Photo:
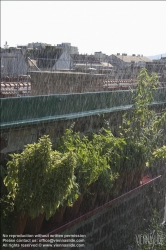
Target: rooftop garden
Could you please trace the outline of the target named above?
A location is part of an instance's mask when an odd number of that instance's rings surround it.
[[[136,89],[133,93],[133,106],[130,114],[123,115],[123,121],[116,134],[113,134],[107,121],[105,121],[105,126],[96,133],[86,136],[74,131],[73,126],[67,129],[61,138],[59,144],[53,148],[49,135],[42,136],[37,143],[26,145],[22,153],[18,154],[10,154],[11,159],[8,162],[6,168],[2,168],[1,172],[6,192],[1,198],[2,210],[2,218],[4,222],[4,233],[36,233],[40,230],[36,228],[33,232],[29,230],[27,225],[40,216],[51,223],[53,218],[54,226],[59,225],[55,215],[61,211],[65,212],[66,220],[70,220],[76,217],[78,212],[83,213],[87,212],[99,206],[125,192],[139,186],[141,180],[149,166],[153,166],[157,160],[166,158],[166,147],[164,143],[164,132],[163,128],[166,121],[166,110],[157,113],[151,109],[149,104],[153,101],[153,94],[158,78],[157,74],[148,75],[146,69],[142,69],[138,78],[139,82]]]

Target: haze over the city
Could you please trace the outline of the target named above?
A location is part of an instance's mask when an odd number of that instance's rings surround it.
[[[166,20],[165,9],[166,11],[166,1],[1,1],[1,46],[2,48],[7,40],[8,46],[26,45],[31,42],[41,42],[53,45],[68,42],[73,46],[77,46],[80,53],[85,53],[92,54],[97,51],[101,51],[109,55],[114,53],[143,54],[147,56],[166,53],[166,38],[165,34]]]

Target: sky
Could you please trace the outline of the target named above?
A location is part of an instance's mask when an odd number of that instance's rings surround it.
[[[74,46],[78,47],[79,53],[93,54],[100,51],[108,55],[117,53],[138,54],[142,54],[148,56],[166,53],[166,37],[165,33],[166,21],[166,1],[9,1],[1,0],[1,46],[2,48],[7,40],[8,46],[26,45],[31,42],[41,42],[55,45],[66,42]]]

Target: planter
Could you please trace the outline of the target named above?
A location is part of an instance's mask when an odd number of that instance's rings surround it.
[[[16,222],[16,234],[23,234],[25,228],[28,218],[28,213],[26,212],[22,217],[22,213],[21,211],[17,213]]]
[[[139,186],[142,178],[145,171],[145,167],[144,166],[142,167],[132,169],[134,170],[128,171],[124,171],[120,172],[119,176],[115,181],[112,189],[112,193],[113,193],[111,197],[114,198]]]
[[[110,194],[108,193],[104,195],[98,194],[96,198],[95,205],[96,208],[103,205],[109,201],[110,199]]]
[[[90,211],[94,209],[94,205],[97,197],[97,193],[93,193],[95,194],[88,194],[84,195],[84,197],[80,207],[80,214],[83,214]]]
[[[112,188],[112,194],[110,194],[112,198],[114,198],[121,194],[122,192],[122,188],[124,181],[124,179],[126,174],[125,172],[121,172],[117,179],[115,180]]]
[[[24,232],[26,234],[36,234],[40,231],[45,215],[45,213],[41,214],[35,218],[33,219],[29,218],[31,217],[28,218],[26,226]]]
[[[60,226],[61,222],[62,222],[64,213],[66,209],[66,205],[62,206],[60,206],[53,216],[49,219],[47,223],[52,227],[53,225],[53,227]]]
[[[84,194],[83,200],[80,207],[80,214],[83,214],[92,210],[95,208],[95,204],[94,206],[97,196],[97,188],[96,183],[93,183],[87,188],[88,192]]]
[[[64,220],[66,221],[70,221],[74,219],[74,217],[75,219],[79,211],[81,203],[82,203],[84,194],[81,194],[77,200],[75,202],[72,207],[66,207],[66,210],[64,216]]]
[[[161,180],[161,176],[158,176],[158,177],[154,179],[149,183],[145,184],[147,186],[140,186],[137,188],[121,196],[90,212],[86,214],[79,217],[73,221],[47,233],[52,235],[61,234],[65,234],[65,232],[76,232],[76,229],[81,228],[82,228],[89,230],[89,225],[90,225],[92,221],[96,220],[96,230],[91,230],[91,231],[92,238],[95,238],[97,243],[98,238],[96,236],[96,231],[97,229],[99,233],[101,227],[105,226],[105,223],[108,222],[112,225],[114,225],[116,221],[117,220],[119,225],[124,229],[122,233],[125,235],[126,225],[126,221],[121,219],[124,218],[127,213],[128,215],[128,210],[124,209],[129,207],[127,205],[133,204],[133,212],[137,211],[141,214],[144,212],[145,218],[147,214],[147,210],[146,212],[142,211],[142,207],[138,206],[137,205],[135,201],[135,194],[142,193],[144,194],[142,198],[145,198],[145,202],[147,205],[146,200],[147,202],[146,196],[148,196],[151,191],[152,186],[155,187],[159,187],[159,184]],[[152,207],[147,208],[150,215],[152,211]],[[115,233],[117,233],[119,229],[118,227],[115,227]],[[122,202],[127,202],[125,206],[120,206],[124,203]],[[134,221],[133,220],[129,215],[130,222]],[[125,249],[123,247],[119,248],[118,248],[118,244],[116,249]],[[121,213],[124,213],[123,217],[121,218]],[[141,222],[143,226],[144,224],[141,219],[140,223]],[[99,249],[103,249],[100,245]],[[155,196],[156,198],[158,192],[157,192]],[[129,245],[130,243],[130,237],[129,239]],[[121,243],[124,243],[123,239]],[[113,249],[111,246],[109,249]],[[107,216],[102,216],[105,214]],[[117,218],[115,221],[115,217],[117,217]],[[134,214],[131,215],[134,216]],[[144,205],[144,200],[143,203]]]
[[[142,180],[143,175],[145,171],[145,167],[140,167],[142,168],[136,168],[131,171],[126,173],[124,176],[124,180],[122,188],[122,191],[128,192],[129,191],[132,189],[133,189],[139,186],[140,185],[140,181]]]
[[[50,217],[49,220],[44,219],[41,230],[42,233],[45,233],[54,229],[61,226],[63,222],[63,216],[66,209],[66,205],[62,206],[60,206],[53,216]]]

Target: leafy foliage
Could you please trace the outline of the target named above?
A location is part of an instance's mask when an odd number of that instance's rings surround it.
[[[122,124],[119,128],[118,135],[114,136],[107,122],[97,134],[92,134],[90,139],[87,135],[82,136],[77,132],[73,132],[73,126],[65,131],[65,133],[61,138],[59,147],[53,150],[51,142],[48,135],[41,137],[38,143],[30,144],[26,145],[21,154],[12,154],[11,159],[7,164],[7,173],[3,172],[4,183],[8,191],[7,197],[3,197],[4,204],[10,204],[10,208],[14,208],[18,211],[27,212],[33,218],[37,216],[41,213],[46,213],[46,218],[49,219],[61,205],[65,205],[72,206],[80,194],[84,193],[91,184],[97,184],[99,188],[98,191],[101,195],[112,192],[114,186],[119,185],[123,189],[130,181],[129,188],[133,180],[138,185],[140,181],[141,175],[146,167],[155,159],[166,158],[166,147],[163,145],[164,137],[162,128],[166,121],[166,112],[164,109],[161,114],[156,114],[150,107],[158,78],[156,74],[149,76],[146,69],[142,69],[138,78],[139,82],[136,89],[133,93],[133,107],[130,116],[124,114]]]
[[[126,157],[129,161],[128,164],[130,167],[134,167],[134,165],[138,168],[142,165],[146,166],[146,162],[149,162],[152,157],[154,151],[158,148],[162,146],[163,140],[163,132],[162,128],[166,120],[166,113],[164,110],[162,114],[157,114],[152,110],[150,109],[150,105],[153,100],[153,93],[155,90],[158,78],[157,74],[148,75],[147,70],[143,68],[140,73],[138,77],[139,84],[138,84],[135,92],[133,95],[133,107],[131,117],[128,118],[126,114],[124,115],[123,120],[122,126],[121,126],[119,131],[119,135],[125,138],[126,144]],[[134,164],[133,159],[136,163]]]
[[[43,210],[46,214],[46,219],[49,219],[55,212],[59,206],[64,204],[65,203],[69,205],[73,204],[74,202],[78,197],[78,186],[77,186],[74,174],[74,169],[76,165],[76,162],[74,154],[70,152],[68,153],[62,154],[56,151],[55,150],[52,154],[52,163],[51,167],[48,172],[48,177],[43,187],[43,191],[41,195],[41,197],[43,201]]]
[[[74,177],[75,159],[74,155],[71,153],[62,154],[51,149],[52,145],[50,140],[48,136],[45,136],[40,139],[38,143],[30,144],[26,145],[24,151],[20,154],[15,154],[11,155],[12,160],[7,163],[7,171],[8,173],[4,180],[4,182],[8,190],[8,197],[13,200],[17,211],[21,211],[23,212],[28,211],[29,215],[33,218],[44,212],[46,213],[46,218],[48,219],[72,192],[72,189],[77,189]]]
[[[164,145],[163,147],[159,148],[155,151],[153,152],[153,156],[157,159],[166,159],[166,146]]]
[[[76,162],[77,160],[75,172],[76,180],[79,185],[80,190],[81,194],[86,188],[88,186],[92,183],[96,181],[103,171],[109,167],[107,160],[107,156],[105,154],[101,154],[101,147],[96,143],[96,139],[94,136],[92,140],[89,140],[87,136],[83,136],[83,138],[81,138],[80,134],[75,132],[74,133],[71,128],[66,130],[65,135],[61,138],[61,142],[60,149],[63,153],[68,152],[73,152],[76,156]]]

